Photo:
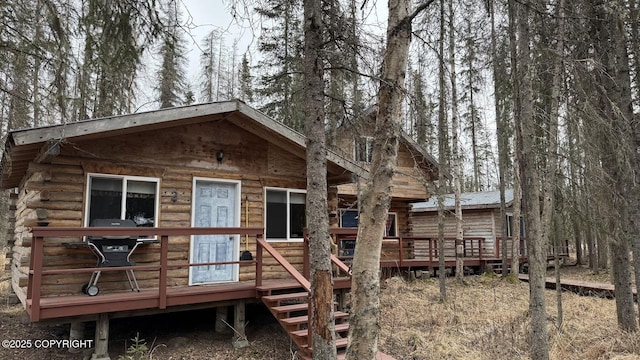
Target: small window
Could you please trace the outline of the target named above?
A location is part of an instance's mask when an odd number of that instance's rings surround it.
[[[506,215],[507,227],[507,235],[508,237],[512,237],[514,236],[513,232],[514,228],[513,218],[513,214],[508,214]],[[520,237],[524,237],[525,235],[525,229],[524,218],[520,216]]]
[[[396,219],[397,217],[396,213],[389,213],[388,216],[385,231],[385,236],[394,237],[398,236],[397,235],[397,223]]]
[[[306,226],[306,216],[305,212],[306,196],[306,192],[286,189],[272,189],[266,189],[266,238],[269,240],[299,240],[303,238],[303,230]]]
[[[358,228],[358,211],[350,209],[341,209],[340,212],[340,227],[345,228]],[[390,212],[388,216],[385,228],[385,232],[384,236],[393,237],[397,237],[397,214]]]
[[[370,163],[372,161],[373,143],[373,137],[361,136],[356,139],[355,148],[355,160],[357,161]]]
[[[124,176],[98,175],[90,174],[88,178],[86,226],[90,225],[94,219],[129,219],[134,221],[138,226],[153,227],[157,225],[158,191],[159,180],[155,178],[147,178]]]

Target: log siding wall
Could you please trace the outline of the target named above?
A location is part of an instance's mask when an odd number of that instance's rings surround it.
[[[241,180],[241,227],[264,227],[264,186],[304,189],[306,185],[304,159],[286,152],[278,146],[224,121],[216,121],[123,136],[97,139],[91,141],[62,144],[61,154],[46,164],[30,163],[29,172],[21,185],[16,204],[12,269],[13,278],[12,287],[23,303],[25,302],[31,240],[30,227],[47,224],[52,227],[83,227],[87,173],[93,173],[153,177],[160,178],[158,227],[191,227],[191,210],[193,177]],[[96,266],[96,257],[86,248],[67,248],[62,245],[75,239],[48,239],[44,251],[44,269]],[[79,294],[82,287],[88,280],[88,274],[76,275],[53,275],[43,278],[42,296]],[[279,242],[271,244],[297,268],[302,271],[303,242]],[[187,263],[189,255],[190,237],[170,238],[169,260],[172,264]],[[98,285],[104,291],[129,288],[124,272],[102,272]],[[159,259],[159,245],[146,245],[134,253],[131,259],[140,265],[157,264]],[[289,278],[288,274],[269,256],[265,254],[264,279]],[[169,271],[169,283],[174,286],[188,285],[188,272],[187,268]],[[141,287],[157,287],[157,272],[137,271],[136,276]],[[240,266],[240,281],[254,280],[255,266]],[[219,164],[215,157],[218,150],[223,150],[226,155]],[[248,249],[255,256],[255,239],[249,239]],[[240,250],[245,250],[245,239],[241,238]],[[248,205],[248,222],[245,216]]]
[[[465,237],[480,237],[485,239],[483,251],[486,251],[486,254],[495,253],[495,238],[501,236],[500,226],[502,226],[502,222],[499,209],[481,209],[477,210],[463,210],[463,233]],[[410,218],[411,228],[410,235],[417,237],[425,237],[438,238],[438,217],[437,212],[410,212]],[[447,210],[445,222],[445,237],[455,238],[456,232],[455,216]]]

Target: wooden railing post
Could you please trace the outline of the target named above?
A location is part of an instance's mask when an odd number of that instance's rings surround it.
[[[31,247],[31,253],[29,277],[28,292],[28,298],[31,298],[31,312],[30,317],[31,321],[40,321],[40,305],[41,291],[42,277],[43,263],[41,260],[43,257],[44,237],[34,235]]]
[[[168,235],[161,235],[161,239],[160,241],[161,247],[160,252],[160,267],[159,290],[159,309],[166,309],[167,303],[167,292],[168,252]]]
[[[260,241],[259,240],[262,236],[258,234],[256,238],[256,279],[255,277],[256,286],[261,286],[262,284],[262,275],[263,253],[263,248]]]
[[[399,266],[402,267],[403,267],[403,240],[401,236],[399,238],[398,236],[399,248]]]
[[[315,318],[313,315],[312,308],[312,302],[311,295],[309,292],[308,309],[308,316],[307,314],[308,319],[307,338],[308,344],[308,348],[310,349],[312,348],[313,340],[313,335],[312,330],[314,326]],[[334,322],[335,324],[335,319]]]
[[[304,242],[303,247],[303,275],[308,279],[310,279],[310,269],[309,248],[309,243],[308,234],[305,230]]]

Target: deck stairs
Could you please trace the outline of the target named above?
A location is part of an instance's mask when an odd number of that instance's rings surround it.
[[[261,289],[264,293],[261,297],[263,302],[299,349],[298,353],[298,357],[302,359],[311,359],[312,353],[312,347],[309,340],[309,293],[302,288],[288,289],[271,289]],[[345,312],[336,310],[334,312],[336,339],[336,344],[338,355],[338,359],[344,359],[347,345],[347,338],[349,326],[348,321],[349,314]]]

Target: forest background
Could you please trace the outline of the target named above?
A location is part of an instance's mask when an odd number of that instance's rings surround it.
[[[637,326],[630,289],[632,269],[630,255],[640,265],[640,192],[637,179],[640,174],[640,36],[637,0],[587,1],[539,0],[507,1],[441,0],[412,19],[412,41],[404,89],[402,128],[440,161],[441,171],[452,175],[439,180],[436,193],[492,190],[507,187],[522,188],[528,238],[536,240],[530,256],[549,244],[570,243],[578,262],[587,263],[594,270],[611,267],[616,290],[617,319],[622,329],[635,330]],[[211,29],[202,40],[193,41],[191,33],[196,27],[184,2],[173,0],[120,1],[0,0],[0,128],[3,140],[10,129],[55,124],[188,104],[238,98],[298,131],[304,132],[303,56],[304,42],[302,3],[294,0],[234,1],[219,3],[198,11],[228,12],[236,25],[251,33],[253,42],[245,49],[233,41],[229,46],[227,27]],[[377,18],[378,4],[372,1],[335,0],[323,2],[322,17],[327,41],[323,48],[326,130],[328,146],[345,125],[356,122],[376,104],[385,39]],[[198,65],[186,61],[190,52],[199,53]],[[199,79],[195,80],[185,74],[195,67]],[[363,140],[360,151],[368,153],[370,144]],[[635,277],[640,279],[640,266],[635,266]],[[5,193],[2,214],[7,217]]]

